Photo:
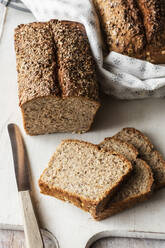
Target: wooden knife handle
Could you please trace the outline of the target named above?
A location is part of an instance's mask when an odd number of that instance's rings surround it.
[[[44,248],[43,243],[40,231],[36,218],[32,204],[29,190],[25,190],[27,191],[20,191],[19,194],[22,205],[23,219],[24,225],[24,229],[26,244],[26,248]]]

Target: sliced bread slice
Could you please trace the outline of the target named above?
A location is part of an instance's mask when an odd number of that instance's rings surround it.
[[[39,184],[41,191],[41,193],[53,196],[62,200],[70,202],[86,211],[93,213],[91,214],[97,213],[97,211],[102,211],[112,195],[126,176],[132,171],[132,164],[124,157],[113,152],[107,152],[103,150],[99,150],[98,146],[83,141],[75,140],[64,140],[53,155],[47,167],[44,171],[39,180]]]
[[[142,160],[137,158],[138,152],[134,147],[133,145],[127,143],[117,139],[113,138],[106,138],[103,142],[99,144],[100,149],[104,149],[107,151],[111,151],[113,150],[123,155],[132,162],[133,167],[133,171],[131,175],[128,180],[124,181],[122,185],[119,190],[114,196],[108,203],[104,210],[104,211],[98,213],[92,216],[97,220],[102,220],[115,214],[125,209],[133,206],[138,202],[140,202],[146,199],[147,199],[151,192],[153,181],[152,171],[151,170],[149,166]]]
[[[153,172],[155,184],[155,188],[158,189],[165,186],[165,161],[160,153],[156,150],[155,149],[153,145],[150,141],[147,136],[146,136],[138,130],[137,130],[134,128],[124,128],[124,129],[117,133],[114,137],[127,142],[135,146],[136,148],[139,152],[139,156],[147,162],[147,163],[151,168]]]
[[[129,161],[134,162],[136,159],[138,155],[138,152],[136,148],[132,145],[119,139],[118,139],[111,137],[107,137],[109,138],[105,138],[103,142],[101,142],[98,146],[102,149],[106,150],[107,151],[114,151],[120,154],[121,154],[126,157]]]

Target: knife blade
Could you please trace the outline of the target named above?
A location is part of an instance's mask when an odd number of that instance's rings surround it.
[[[13,158],[16,178],[18,190],[22,207],[22,213],[24,225],[25,238],[26,242],[26,247],[29,248],[43,248],[43,242],[38,224],[34,211],[30,195],[30,189],[29,172],[28,170],[29,166],[29,162],[25,145],[20,131],[18,126],[15,124],[9,124],[8,126],[8,130],[10,138],[13,154]]]
[[[8,130],[10,138],[12,148],[14,165],[15,171],[16,180],[18,189],[18,191],[21,191],[30,190],[29,171],[29,162],[27,154],[27,152],[22,136],[18,126],[16,124],[12,124],[12,123],[8,125]]]

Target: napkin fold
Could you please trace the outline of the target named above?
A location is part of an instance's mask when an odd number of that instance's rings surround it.
[[[107,57],[103,57],[102,48],[103,41],[101,35],[99,20],[94,7],[92,0],[85,0],[81,1],[77,0],[21,0],[31,11],[38,21],[48,21],[51,19],[55,19],[75,21],[83,23],[86,29],[91,48],[99,69],[99,80],[102,91],[107,94],[122,99],[138,99],[150,97],[165,97],[165,66],[161,65],[155,65],[145,61],[133,58],[111,51]]]

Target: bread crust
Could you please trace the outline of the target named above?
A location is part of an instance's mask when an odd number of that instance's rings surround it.
[[[56,151],[57,151],[60,150],[62,145],[67,142],[72,143],[78,143],[78,144],[82,143],[100,153],[106,153],[111,154],[115,156],[118,156],[128,167],[127,173],[126,173],[121,177],[119,181],[114,184],[113,187],[104,193],[104,195],[96,201],[91,199],[82,197],[82,196],[77,194],[69,193],[68,192],[56,187],[52,188],[50,188],[42,181],[42,177],[47,169],[45,169],[41,176],[39,180],[39,186],[41,190],[41,193],[53,196],[60,199],[64,201],[68,201],[72,203],[78,207],[84,210],[89,212],[93,215],[103,210],[108,201],[118,188],[124,179],[130,174],[132,170],[132,166],[131,164],[124,156],[116,154],[115,152],[107,152],[103,150],[100,150],[97,145],[92,144],[88,142],[77,140],[67,139],[69,140],[66,140],[62,141],[61,145],[58,147]],[[54,159],[54,156],[56,156],[56,152],[55,153],[49,162],[48,167],[51,166],[52,163]]]
[[[17,66],[18,84],[19,105],[20,107],[25,103],[36,98],[41,97],[52,95],[59,96],[60,89],[57,80],[56,73],[55,73],[57,65],[56,65],[53,40],[49,23],[39,23],[35,22],[28,24],[21,24],[15,29],[14,40],[15,49]]]
[[[96,73],[96,64],[93,58],[88,39],[85,29],[84,25],[77,22],[64,21],[60,21],[54,25],[52,23],[52,28],[57,49],[57,55],[59,68],[58,71],[58,79],[61,89],[62,97],[79,96],[85,96],[90,98],[94,100],[98,100],[98,87]]]

